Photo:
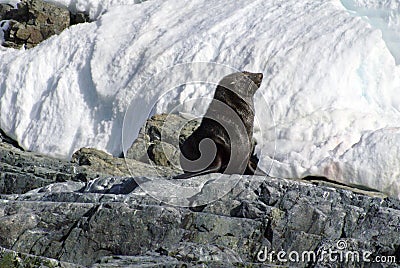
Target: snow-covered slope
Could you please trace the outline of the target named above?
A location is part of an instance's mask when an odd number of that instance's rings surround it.
[[[170,102],[211,95],[213,86],[224,74],[238,69],[265,73],[263,83],[255,99],[256,112],[258,124],[255,134],[261,166],[273,176],[298,177],[309,175],[323,175],[335,180],[372,187],[400,197],[400,68],[398,64],[400,48],[392,44],[399,41],[400,35],[398,28],[400,17],[399,5],[397,0],[376,1],[358,0],[284,0],[280,1],[250,0],[192,1],[154,0],[139,4],[121,5],[134,2],[119,0],[109,1],[55,0],[73,9],[89,11],[96,22],[74,26],[31,50],[0,49],[0,126],[25,148],[51,155],[68,158],[76,149],[85,146],[92,146],[118,155],[122,149],[122,127],[125,113],[131,103],[129,140],[133,138],[153,108],[154,101],[163,96],[154,109],[161,111],[171,108]],[[184,86],[178,86],[182,78],[192,81],[200,81],[209,83]],[[192,110],[193,102],[186,110]]]

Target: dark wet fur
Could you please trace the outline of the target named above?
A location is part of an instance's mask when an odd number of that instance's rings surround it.
[[[253,154],[254,150],[254,146],[252,141],[254,118],[254,110],[253,97],[255,92],[260,86],[263,77],[261,73],[255,73],[243,72],[229,75],[223,78],[217,87],[214,95],[214,99],[211,103],[200,125],[188,138],[180,147],[183,156],[192,161],[200,158],[199,142],[207,137],[214,142],[217,148],[217,152],[214,161],[206,168],[200,171],[194,172],[188,172],[183,165],[185,173],[174,177],[174,179],[187,179],[192,177],[211,173],[246,174],[250,175],[255,174],[258,160]],[[219,121],[229,125],[237,135],[238,139],[232,141],[239,145],[238,153],[243,161],[240,161],[227,169],[229,162],[235,160],[235,158],[231,159],[231,141],[227,132]],[[232,108],[238,115],[245,129],[246,133],[241,132],[242,128],[230,124],[230,119],[229,114],[223,114],[218,108],[218,101],[222,102]],[[216,121],[210,118],[218,118]]]

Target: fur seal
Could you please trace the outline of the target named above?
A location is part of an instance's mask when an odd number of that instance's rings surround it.
[[[244,71],[231,74],[224,77],[219,83],[215,91],[214,96],[200,125],[183,143],[180,147],[181,152],[180,159],[180,164],[185,173],[174,177],[174,179],[185,179],[196,176],[211,173],[240,174],[254,174],[257,163],[252,156],[254,149],[254,145],[252,141],[254,118],[254,109],[253,96],[261,84],[263,77],[263,73],[252,73]]]

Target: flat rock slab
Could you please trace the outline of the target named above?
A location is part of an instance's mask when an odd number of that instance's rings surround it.
[[[95,149],[83,148],[74,154],[72,161],[61,160],[23,151],[9,144],[0,143],[0,265],[14,264],[65,267],[180,267],[185,265],[189,267],[263,267],[268,264],[281,265],[325,267],[361,267],[396,267],[400,258],[400,201],[375,192],[357,190],[327,182],[305,181],[269,177],[211,174],[186,180],[174,180],[170,178],[177,172],[167,167],[158,167],[129,159],[116,158]],[[352,259],[340,262],[329,260],[328,250],[351,255]],[[279,260],[276,254],[281,251],[294,257],[303,255],[309,259]],[[377,257],[386,258],[386,263],[369,263]],[[364,254],[370,254],[367,259],[363,259]],[[267,253],[273,254],[271,259]]]
[[[0,201],[0,245],[7,249],[85,266],[108,267],[113,263],[118,267],[141,265],[175,267],[182,264],[197,265],[205,263],[212,267],[228,267],[245,264],[262,265],[257,256],[261,249],[320,253],[321,249],[335,248],[339,242],[345,243],[346,249],[359,252],[372,252],[374,256],[399,256],[400,233],[400,201],[388,198],[372,197],[333,187],[319,186],[297,181],[265,177],[243,176],[228,194],[208,205],[187,208],[168,205],[166,200],[159,200],[150,196],[141,187],[134,184],[135,178],[127,177],[112,177],[95,179],[88,182],[69,182],[56,183],[23,194],[3,195]],[[329,260],[314,260],[321,267],[329,267]],[[219,175],[215,174],[199,179],[218,180]],[[360,263],[352,262],[350,266],[356,267]]]

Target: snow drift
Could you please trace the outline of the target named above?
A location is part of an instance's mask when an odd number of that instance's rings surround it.
[[[309,175],[322,175],[338,181],[375,188],[395,196],[400,197],[400,61],[400,10],[398,1],[335,0],[289,1],[242,0],[202,1],[149,1],[139,4],[122,5],[133,1],[112,0],[108,1],[61,0],[55,1],[76,10],[89,12],[96,21],[74,26],[30,50],[0,49],[0,127],[27,149],[50,155],[67,158],[80,147],[89,146],[105,150],[116,155],[122,151],[122,126],[125,113],[130,104],[141,109],[131,128],[135,135],[153,108],[153,103],[168,85],[160,82],[159,87],[143,90],[143,84],[156,74],[177,64],[199,62],[212,62],[240,70],[263,72],[265,78],[254,103],[259,125],[254,133],[258,143],[257,150],[261,166],[273,176],[298,177]],[[182,102],[189,98],[212,95],[208,86],[195,88],[179,87],[172,89],[174,101]],[[167,101],[158,103],[157,112],[167,107]]]

